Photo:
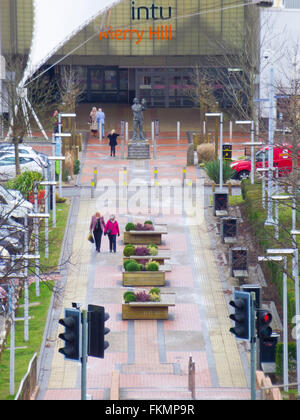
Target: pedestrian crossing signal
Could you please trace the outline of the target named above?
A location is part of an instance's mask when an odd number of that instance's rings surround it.
[[[257,312],[257,322],[256,320],[257,336],[261,339],[267,338],[271,337],[272,333],[272,329],[270,326],[270,324],[272,320],[272,314],[266,310],[260,310],[258,311]]]
[[[59,338],[65,341],[65,346],[57,350],[64,355],[66,359],[80,361],[80,336],[81,314],[78,309],[65,309],[64,318],[59,320],[59,324],[64,325],[65,329],[64,333],[59,334]]]
[[[109,343],[104,340],[106,334],[110,332],[109,328],[105,327],[105,323],[109,318],[109,314],[105,312],[105,308],[101,306],[92,305],[88,305],[88,355],[93,357],[104,358],[104,351],[109,347]]]
[[[251,318],[251,305],[250,294],[246,292],[234,291],[234,301],[230,301],[229,304],[235,308],[235,312],[228,317],[235,322],[234,327],[230,328],[230,332],[234,334],[237,338],[245,340],[250,341],[251,335],[251,330],[250,326]]]

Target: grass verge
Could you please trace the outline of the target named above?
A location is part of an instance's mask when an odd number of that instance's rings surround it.
[[[35,297],[35,283],[32,283],[29,288],[29,301],[31,305],[29,309],[29,342],[24,342],[24,320],[16,321],[15,326],[15,344],[16,348],[15,353],[15,394],[17,393],[20,382],[26,373],[30,360],[35,352],[39,353],[43,338],[44,330],[50,303],[52,294],[53,281],[40,282],[40,297]],[[61,250],[62,245],[69,212],[70,205],[67,201],[66,203],[57,204],[57,220],[56,227],[49,229],[49,259],[44,258],[44,232],[41,232],[40,238],[41,267],[45,273],[48,267],[50,272],[58,268]],[[5,350],[1,353],[0,368],[0,400],[14,399],[15,395],[9,396],[10,386],[10,334],[8,337]],[[22,306],[24,302],[22,293],[19,303],[20,306],[16,312],[16,318],[22,318],[24,315],[24,310]],[[52,220],[50,216],[49,227],[52,226]]]

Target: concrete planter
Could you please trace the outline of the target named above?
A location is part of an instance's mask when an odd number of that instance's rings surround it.
[[[123,236],[123,240],[124,244],[143,245],[147,245],[151,244],[160,245],[162,244],[162,235],[168,233],[167,230],[166,226],[161,227],[157,226],[155,226],[155,230],[153,231],[134,231],[132,230],[128,232],[125,231]]]
[[[123,271],[122,275],[123,279],[123,285],[126,286],[164,286],[165,284],[165,271],[143,271],[135,272]]]
[[[175,306],[175,293],[161,293],[161,302],[138,302],[122,303],[122,319],[125,320],[147,320],[147,319],[151,320],[155,319],[160,320],[168,320],[168,308],[171,306]]]
[[[155,255],[139,256],[133,255],[129,257],[123,257],[123,263],[128,260],[131,259],[133,259],[139,262],[139,260],[154,260],[160,264],[160,265],[164,265],[166,261],[164,260],[167,260],[171,258],[169,250],[159,250],[157,254]]]

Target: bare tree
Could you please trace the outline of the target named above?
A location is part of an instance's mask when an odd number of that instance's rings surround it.
[[[8,55],[5,57],[6,63],[7,76],[4,85],[3,92],[0,93],[3,106],[8,110],[8,119],[3,115],[0,116],[3,125],[8,135],[7,141],[14,144],[15,148],[15,152],[16,174],[20,174],[20,166],[18,146],[23,140],[25,135],[31,133],[32,128],[37,129],[37,123],[31,112],[34,112],[37,117],[42,117],[45,122],[45,115],[49,114],[50,107],[53,107],[53,100],[56,87],[47,76],[42,78],[33,78],[32,81],[29,81],[25,88],[20,88],[20,82],[22,79],[26,63],[24,58],[19,56]],[[21,98],[25,96],[27,97],[32,109],[31,111],[26,108]]]

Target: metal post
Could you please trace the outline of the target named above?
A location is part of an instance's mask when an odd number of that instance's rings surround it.
[[[34,220],[34,224],[35,244],[35,255],[38,256],[39,254],[39,221],[37,217],[35,217]],[[36,295],[37,297],[40,296],[39,285],[39,262],[38,258],[36,258],[35,263],[35,275]],[[36,213],[38,212],[37,191],[37,184],[35,184],[34,189],[34,212]]]
[[[298,260],[299,256],[298,254],[299,252],[297,248],[295,248],[293,254],[293,276],[295,283],[295,305],[296,327],[300,321],[299,300],[299,269]],[[297,372],[298,392],[299,397],[300,395],[300,335],[299,330],[296,336],[296,342]]]
[[[97,167],[94,167],[94,183],[96,189],[97,186]]]
[[[223,188],[223,113],[220,113],[220,157],[219,155],[220,163],[220,168],[219,181],[220,189],[222,192]]]
[[[265,210],[266,206],[265,199],[266,193],[266,189],[265,172],[265,167],[266,169],[265,162],[265,144],[263,147],[263,164],[262,181],[262,206]]]
[[[82,310],[82,348],[81,369],[81,400],[86,400],[87,395],[86,394],[86,382],[87,362],[87,312],[86,310]]]
[[[232,127],[233,124],[231,120],[230,122],[229,128],[230,136],[230,142],[232,145],[232,131],[233,125]]]
[[[49,259],[49,221],[47,217],[45,220],[45,258]],[[46,205],[45,211],[48,213],[50,213],[49,202],[50,201],[49,192],[51,187],[51,185],[49,189],[49,185],[46,184],[45,187]],[[46,182],[47,183],[49,182],[48,177],[48,173],[47,171]]]
[[[269,119],[268,142],[268,200],[268,207],[267,218],[265,222],[265,226],[270,226],[274,225],[273,212],[273,204],[272,200],[273,190],[273,154],[274,132],[274,120],[273,122],[274,116],[274,70],[272,64],[270,71],[269,96],[269,102],[270,106],[269,113]]]
[[[94,198],[95,196],[94,192],[95,184],[93,178],[91,181],[91,198]]]
[[[185,166],[182,170],[182,186],[186,185],[185,184],[186,176],[186,168]]]
[[[63,162],[59,161],[59,195],[61,198],[62,194],[62,163]],[[59,137],[55,139],[58,143],[58,145],[56,144],[58,154],[56,155],[61,156],[62,144],[62,139],[63,138]],[[58,116],[58,133],[61,134],[62,132],[62,128],[61,113],[59,113]],[[56,167],[56,162],[55,165]]]
[[[279,240],[279,205],[278,200],[275,200],[275,239]],[[278,173],[279,175],[278,166],[276,169],[276,176],[275,191],[276,196],[279,192],[279,186]]]
[[[28,218],[27,213],[24,218],[24,229],[25,227],[24,236],[24,249],[26,257],[24,263],[24,340],[26,343],[29,339],[29,300],[28,279],[28,259],[27,257],[29,249],[29,244],[28,223]]]
[[[251,124],[250,132],[251,148],[251,183],[253,186],[254,182],[255,164],[254,157],[254,144],[253,146],[254,140],[254,122],[252,119]]]
[[[9,289],[9,310],[11,326],[10,329],[10,395],[14,394],[15,369],[15,281],[13,277],[10,282]],[[11,258],[11,270],[14,271],[14,265],[15,259],[13,255]]]
[[[129,135],[128,130],[129,132],[128,126],[128,122],[126,122],[125,127],[125,141],[127,145],[128,143]]]
[[[255,304],[254,306],[255,300],[255,292],[251,292],[250,295],[250,302],[251,324],[251,400],[256,400],[256,344],[255,325]]]
[[[100,122],[99,125],[99,140],[102,141],[102,122]]]
[[[284,265],[283,270],[283,378],[285,387],[284,390],[288,392],[288,320],[287,297],[287,259],[284,255],[283,258]]]
[[[52,161],[52,164],[54,168],[53,186],[52,206],[53,207],[52,212],[52,226],[55,227],[56,227],[56,195],[55,172],[55,161]]]

